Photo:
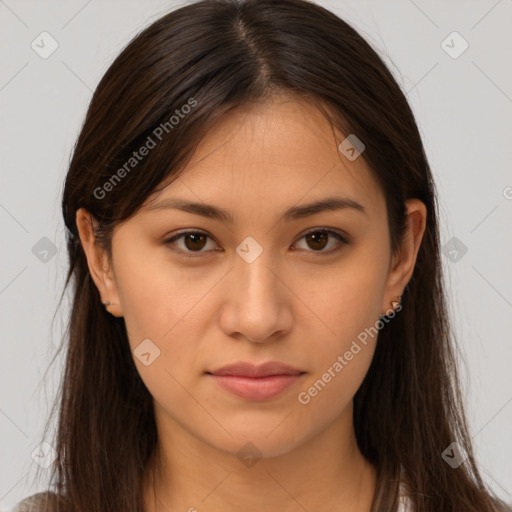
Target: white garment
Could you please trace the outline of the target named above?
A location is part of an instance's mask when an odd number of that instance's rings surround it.
[[[412,502],[409,497],[404,496],[400,496],[399,499],[399,505],[397,511],[398,512],[413,512],[412,503]]]
[[[399,492],[398,505],[397,512],[413,512],[413,505],[411,500],[408,496],[407,488],[405,482],[405,473],[402,467],[401,474],[401,480],[399,488]]]

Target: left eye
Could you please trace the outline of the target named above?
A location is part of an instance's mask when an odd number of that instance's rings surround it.
[[[330,254],[336,252],[344,245],[348,244],[348,240],[344,236],[337,232],[325,229],[316,229],[308,232],[301,237],[302,238],[306,239],[306,243],[311,247],[315,249],[313,252],[320,252],[324,254]],[[333,246],[335,247],[328,250],[323,250],[327,244],[329,237],[336,239],[338,243]]]
[[[340,249],[344,245],[349,243],[345,237],[339,233],[331,230],[323,229],[315,229],[304,234],[299,240],[305,239],[307,244],[315,250],[309,252],[320,252],[323,254],[330,254]],[[177,241],[183,242],[182,247],[178,247],[179,251],[185,253],[184,256],[195,256],[190,253],[195,253],[208,252],[203,250],[209,239],[213,241],[210,236],[203,232],[195,231],[188,231],[176,235],[164,241],[164,244],[178,246]],[[334,249],[324,250],[328,243],[328,238],[335,238],[338,242],[334,247]]]

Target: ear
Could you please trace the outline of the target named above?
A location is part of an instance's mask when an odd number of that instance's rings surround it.
[[[97,244],[95,231],[97,226],[97,221],[86,209],[80,208],[76,214],[76,222],[82,246],[86,256],[90,274],[99,292],[102,302],[108,301],[112,304],[106,307],[108,312],[117,317],[122,317],[123,315],[114,274],[113,270],[108,257],[107,251]]]
[[[398,297],[403,295],[404,290],[411,278],[413,273],[419,249],[425,232],[426,224],[427,210],[425,205],[420,199],[410,199],[405,202],[407,212],[406,229],[405,238],[400,247],[398,253],[393,256],[386,283],[386,288],[381,308],[382,314],[390,314],[392,301],[398,301]]]

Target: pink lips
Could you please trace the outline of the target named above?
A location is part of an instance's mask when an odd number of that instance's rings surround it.
[[[240,397],[248,400],[259,401],[267,400],[276,396],[292,385],[305,373],[290,366],[279,362],[269,362],[256,366],[250,363],[241,362],[226,366],[214,371],[206,373],[218,383],[223,388]]]

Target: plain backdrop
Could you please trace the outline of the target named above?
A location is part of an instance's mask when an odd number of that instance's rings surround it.
[[[461,368],[471,434],[484,478],[502,499],[512,503],[512,372],[512,337],[509,323],[512,319],[512,157],[512,30],[512,0],[449,1],[403,0],[381,1],[331,0],[318,2],[351,23],[383,57],[406,94],[417,119],[438,188],[445,269],[453,321],[467,365]],[[31,493],[46,489],[47,482],[32,483],[36,463],[33,457],[42,441],[42,431],[60,379],[63,361],[59,358],[44,378],[52,356],[64,333],[70,304],[66,298],[61,309],[56,312],[67,266],[60,202],[63,182],[70,156],[94,88],[114,58],[134,35],[158,17],[184,3],[172,1],[55,0],[51,1],[0,0],[0,122],[1,182],[0,195],[1,255],[0,285],[1,337],[0,378],[0,506],[8,508]],[[52,50],[52,44],[59,47],[45,59],[40,52]]]

